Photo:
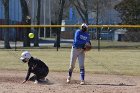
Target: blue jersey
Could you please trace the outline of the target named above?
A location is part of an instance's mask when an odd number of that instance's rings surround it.
[[[77,30],[75,33],[73,45],[74,48],[84,48],[84,47],[87,42],[90,43],[90,37],[88,32],[84,32],[80,30]]]

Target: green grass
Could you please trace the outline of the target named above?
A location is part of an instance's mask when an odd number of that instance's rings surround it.
[[[95,49],[94,49],[87,53],[86,54],[85,64],[86,72],[94,73],[109,74],[116,74],[123,75],[121,74],[130,75],[140,75],[140,50],[136,49],[135,50],[131,49],[120,50],[112,49],[103,50],[103,49],[99,52]],[[70,49],[59,49],[59,51],[56,51],[56,49],[28,49],[26,50],[30,51],[33,56],[38,58],[45,62],[49,67],[50,69],[50,71],[68,71],[69,65],[70,53]],[[27,68],[27,64],[23,64],[20,60],[19,61],[20,55],[23,51],[22,49],[18,49],[18,51],[9,50],[5,50],[1,49],[0,52],[0,69],[3,70],[7,70],[5,69],[12,70],[26,70]],[[74,71],[79,72],[78,61],[76,64],[76,67]]]
[[[128,48],[131,49],[129,48],[133,49],[131,48],[135,49],[133,48],[140,49],[140,42],[123,42],[113,41],[101,40],[100,43],[100,47],[103,48],[120,48],[118,49],[122,48],[125,49],[123,48]],[[91,42],[93,46],[93,47],[97,47],[98,45],[98,41],[97,40],[95,41],[96,40],[91,40]]]

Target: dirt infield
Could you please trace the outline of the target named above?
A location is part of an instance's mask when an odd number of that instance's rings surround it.
[[[1,70],[0,73],[0,93],[140,93],[140,76],[130,76],[112,75],[106,75],[96,74],[86,73],[86,85],[80,85],[79,78],[79,73],[74,73],[73,75],[72,82],[69,84],[66,83],[67,72],[50,72],[48,76],[47,75],[48,82],[44,84],[35,84],[32,82],[31,81],[24,84],[21,84],[22,80],[23,81],[26,74],[26,72],[24,71],[15,71]]]

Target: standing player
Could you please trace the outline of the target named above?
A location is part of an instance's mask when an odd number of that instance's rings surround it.
[[[72,75],[73,70],[75,67],[76,60],[78,57],[80,72],[80,77],[81,83],[79,84],[84,85],[85,83],[84,79],[85,75],[85,70],[84,65],[85,53],[86,49],[85,51],[85,46],[91,46],[89,33],[87,32],[88,28],[88,27],[84,22],[81,26],[81,29],[77,30],[75,34],[73,45],[71,51],[70,65],[69,70],[69,76],[67,78],[67,83],[70,83]]]
[[[45,78],[49,72],[49,68],[48,67],[45,63],[40,60],[33,57],[31,55],[28,51],[26,51],[21,54],[21,58],[19,59],[23,60],[21,61],[28,64],[28,70],[25,80],[21,83],[24,83],[29,80],[34,81],[36,81],[33,83],[38,83],[42,82],[42,79],[44,82]],[[31,73],[35,74],[33,75],[35,76],[33,76],[29,79]]]

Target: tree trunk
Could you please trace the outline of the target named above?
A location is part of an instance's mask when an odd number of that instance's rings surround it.
[[[85,14],[85,23],[88,24],[89,24],[88,19],[88,0],[84,0],[85,11],[84,16]]]
[[[31,25],[31,20],[29,16],[29,13],[27,4],[25,0],[20,0],[22,12],[22,20],[23,24],[27,25]],[[30,37],[29,39],[28,35],[31,31],[31,28],[24,28],[23,32],[24,31],[23,45],[25,47],[30,47]]]
[[[6,12],[4,12],[6,21],[6,25],[9,25],[9,0],[3,0],[4,7],[4,11]],[[8,49],[12,48],[10,47],[9,38],[9,28],[5,28],[4,31],[4,48]]]
[[[41,28],[36,28],[35,32],[34,45],[36,47],[40,46],[39,45],[39,42],[38,33],[40,29]],[[40,25],[40,14],[41,4],[41,0],[38,0],[38,4],[37,17],[37,25]]]
[[[65,0],[60,0],[60,10],[58,18],[58,22],[56,23],[59,25],[61,25],[62,20],[63,16],[63,11],[65,3]],[[54,46],[57,47],[57,52],[58,50],[58,49],[60,46],[60,40],[61,32],[61,28],[58,28],[57,31],[57,38],[55,43]]]

